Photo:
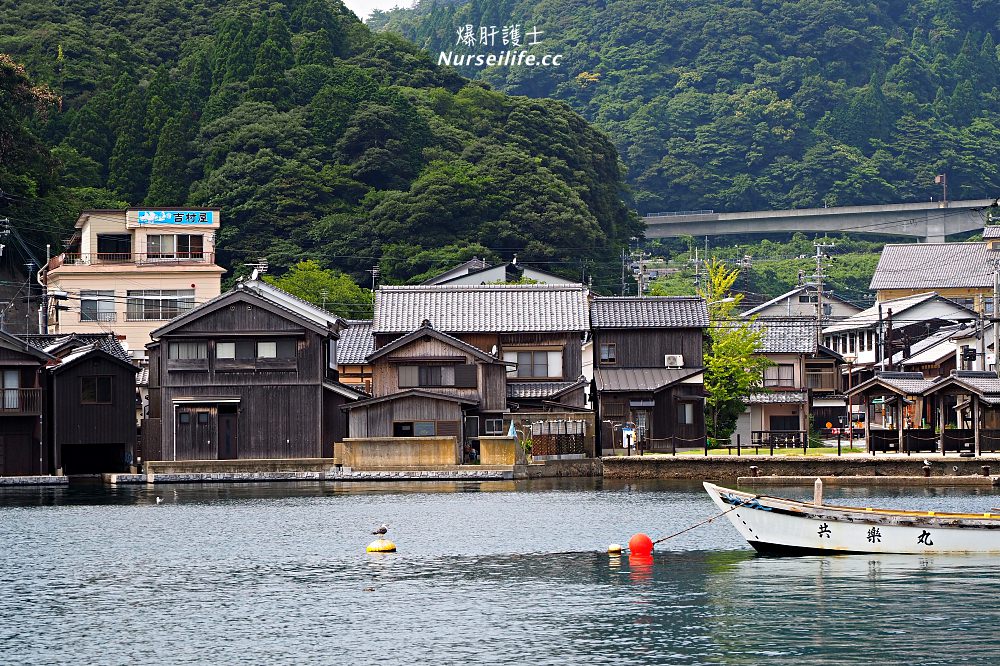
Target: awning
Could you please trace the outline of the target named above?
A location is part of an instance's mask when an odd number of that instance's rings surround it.
[[[813,407],[847,407],[847,402],[845,398],[814,398],[813,403]]]

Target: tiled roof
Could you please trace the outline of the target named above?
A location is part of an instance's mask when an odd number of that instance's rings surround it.
[[[893,390],[897,393],[911,396],[920,395],[936,383],[938,379],[924,379],[921,372],[880,372],[874,377],[856,386],[846,393],[850,395],[855,395],[875,386],[880,385]]]
[[[95,345],[103,351],[122,360],[131,361],[130,356],[114,333],[68,333],[55,335],[28,335],[24,337],[29,344],[50,353],[63,348],[72,349],[87,345]]]
[[[428,286],[386,286],[376,291],[373,333],[404,333],[419,328],[426,318],[436,330],[450,333],[467,332],[513,332],[584,331],[589,329],[589,312],[586,289],[581,285],[432,285]]]
[[[976,317],[975,312],[957,303],[941,297],[935,292],[926,292],[921,294],[878,302],[869,308],[838,323],[822,329],[824,334],[874,327],[878,324],[880,317],[880,305],[883,319],[891,308],[894,318],[914,307],[939,298],[941,302],[954,308],[954,314],[948,313],[947,318],[970,319]]]
[[[596,368],[595,373],[595,383],[598,391],[618,392],[641,391],[656,391],[693,376],[701,373],[703,369],[697,368]]]
[[[366,363],[365,358],[374,351],[374,337],[372,333],[372,320],[348,320],[346,328],[341,331],[337,347],[337,365],[361,365]]]
[[[952,373],[949,377],[943,378],[925,392],[933,393],[941,386],[957,384],[973,390],[981,396],[988,396],[996,400],[1000,395],[1000,380],[994,372],[986,371],[958,371]]]
[[[489,268],[492,266],[483,259],[474,256],[472,259],[451,268],[426,280],[421,284],[428,285],[439,284],[457,276],[467,275],[467,274]]]
[[[987,288],[993,286],[993,271],[988,258],[990,254],[984,242],[965,243],[939,243],[889,244],[885,245],[870,284],[871,290],[894,289],[914,289],[927,290],[968,287]]]
[[[575,387],[581,387],[585,384],[579,380],[575,382],[508,382],[507,387],[507,397],[511,399],[545,399],[559,396],[562,393]]]
[[[149,370],[147,366],[141,368],[139,373],[137,374],[136,383],[139,386],[148,386],[149,380]]]
[[[982,235],[984,239],[995,239],[1000,238],[1000,225],[989,225],[984,227],[983,233]]]
[[[784,318],[760,318],[750,323],[751,328],[755,330],[764,330],[765,334],[761,353],[797,353],[806,354],[815,353],[818,348],[816,329],[816,323],[813,318],[797,317],[786,317]]]
[[[750,317],[771,306],[781,302],[804,291],[817,292],[816,287],[808,285],[801,285],[792,290],[745,311],[739,315],[743,317]],[[824,300],[835,300],[853,308],[860,310],[855,304],[846,300],[832,292],[824,291],[823,296]]]
[[[807,397],[805,392],[795,391],[780,391],[782,392],[762,393],[757,393],[751,394],[749,400],[750,404],[798,404],[807,402]]]
[[[709,323],[708,313],[705,300],[698,297],[597,297],[591,303],[591,324],[593,328],[659,328],[706,327]]]

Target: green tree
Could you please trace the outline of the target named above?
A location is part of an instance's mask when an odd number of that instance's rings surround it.
[[[146,104],[141,90],[134,89],[125,103],[119,133],[110,158],[109,167],[108,186],[119,193],[129,201],[135,203],[143,200],[147,184],[148,172],[150,165],[144,125]]]
[[[265,281],[317,306],[323,307],[345,318],[363,318],[372,316],[373,303],[371,291],[360,287],[349,277],[339,272],[322,268],[315,260],[306,260],[293,265],[286,274],[278,278],[268,275],[264,276]]]
[[[705,287],[698,292],[709,303],[710,326],[704,361],[704,384],[706,395],[706,423],[709,436],[717,441],[728,439],[736,429],[737,420],[746,409],[751,393],[763,390],[763,370],[772,363],[758,353],[761,349],[765,332],[753,328],[750,322],[736,316],[736,309],[742,299],[740,294],[733,295],[731,290],[740,273],[738,269],[728,269],[725,264],[714,258],[705,264],[707,275]]]
[[[186,202],[187,197],[186,156],[186,142],[179,117],[175,116],[169,119],[164,126],[159,137],[156,154],[153,160],[150,184],[146,197],[146,204],[153,206],[161,206],[180,205]]]

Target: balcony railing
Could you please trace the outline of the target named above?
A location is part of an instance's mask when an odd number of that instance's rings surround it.
[[[836,378],[833,370],[806,370],[806,386],[811,389],[826,390],[836,390]]]
[[[214,263],[214,253],[208,252],[163,252],[159,253],[67,253],[63,255],[62,265],[121,265],[125,264],[142,265],[182,264],[193,263]]]
[[[117,312],[81,312],[80,317],[80,322],[96,322],[113,323],[117,321]]]
[[[42,402],[42,388],[10,388],[8,389],[0,389],[0,415],[4,414],[9,415],[13,414],[22,415],[40,414]]]

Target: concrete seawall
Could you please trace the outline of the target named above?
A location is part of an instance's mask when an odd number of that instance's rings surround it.
[[[757,477],[828,477],[851,476],[886,477],[922,477],[924,456],[904,457],[801,458],[761,456],[723,457],[719,456],[637,457],[602,458],[604,477],[614,479],[659,479],[734,480],[738,478],[755,476],[751,467],[757,467]],[[1000,473],[1000,455],[975,458],[927,458],[931,466],[930,478],[983,476],[983,467],[988,466],[993,474]]]

